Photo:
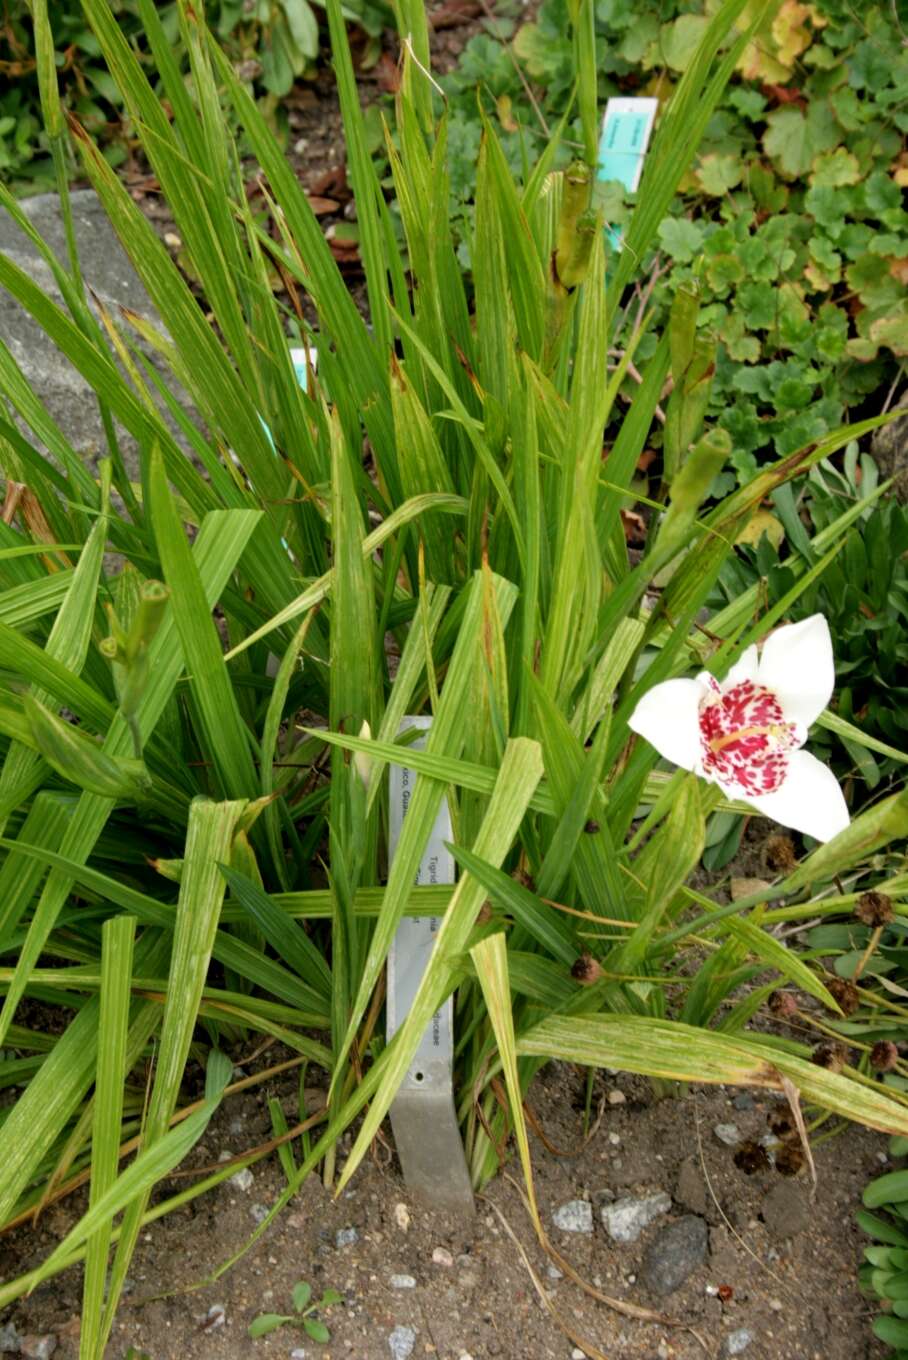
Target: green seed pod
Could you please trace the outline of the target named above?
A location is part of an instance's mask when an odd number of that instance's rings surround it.
[[[557,230],[554,267],[556,277],[564,287],[571,287],[565,276],[570,270],[578,248],[577,235],[581,222],[589,210],[592,181],[591,169],[584,161],[574,161],[564,173],[561,208]],[[587,260],[589,256],[589,247],[587,247]]]
[[[578,219],[574,235],[571,255],[563,266],[559,263],[559,280],[566,289],[573,289],[583,282],[588,272],[593,246],[600,226],[598,215],[591,210],[587,210]]]
[[[149,579],[143,583],[140,590],[138,606],[135,617],[129,630],[126,646],[127,657],[131,661],[142,651],[149,647],[161,625],[170,596],[170,589],[158,580]]]

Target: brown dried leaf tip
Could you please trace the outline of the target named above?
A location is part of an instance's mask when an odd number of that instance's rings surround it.
[[[782,834],[769,836],[764,844],[763,851],[765,861],[768,867],[775,872],[789,872],[795,868],[797,861],[794,844],[789,836]]]
[[[860,1007],[862,998],[859,988],[851,981],[841,978],[833,978],[826,982],[827,989],[837,1003],[841,1011],[846,1017],[854,1014]]]
[[[804,1151],[799,1143],[786,1143],[777,1151],[775,1161],[776,1170],[782,1175],[791,1176],[796,1175],[804,1165],[805,1159]]]
[[[827,1041],[817,1045],[812,1054],[810,1059],[812,1063],[829,1071],[835,1073],[841,1072],[847,1060],[847,1052],[843,1046],[837,1043]]]
[[[869,891],[862,894],[855,908],[855,914],[862,923],[872,928],[877,928],[888,924],[893,920],[894,912],[891,898],[886,894],[875,891]]]
[[[600,979],[603,971],[600,963],[587,952],[577,957],[571,969],[571,976],[580,984],[586,986],[592,985]]]
[[[894,1070],[899,1060],[899,1050],[894,1042],[885,1040],[874,1043],[870,1055],[870,1065],[875,1071],[886,1072]]]
[[[747,1141],[741,1144],[734,1153],[733,1161],[736,1167],[749,1176],[768,1169],[770,1165],[769,1158],[765,1148],[757,1142]]]
[[[797,1014],[799,1008],[796,995],[792,992],[781,990],[776,990],[769,995],[768,1002],[769,1011],[778,1019],[788,1019]]]

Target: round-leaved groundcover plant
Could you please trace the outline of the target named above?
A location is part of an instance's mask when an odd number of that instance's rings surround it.
[[[756,645],[749,647],[721,683],[705,671],[694,679],[676,678],[656,685],[641,699],[629,721],[631,729],[648,740],[668,760],[717,784],[728,798],[744,801],[769,818],[824,843],[848,825],[849,816],[844,797],[832,770],[803,749],[810,726],[826,708],[834,687],[834,664],[829,629],[824,615],[816,614],[798,623],[781,627],[766,639],[759,654]]]

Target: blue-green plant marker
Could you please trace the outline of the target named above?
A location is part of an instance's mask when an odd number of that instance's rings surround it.
[[[302,391],[307,391],[308,373],[310,366],[314,372],[317,365],[317,349],[310,347],[291,347],[289,352],[297,381]],[[270,430],[263,418],[258,416],[274,453],[278,453]]]
[[[615,97],[608,100],[604,116],[598,154],[597,179],[601,182],[619,182],[628,193],[636,192],[640,182],[645,158],[660,103],[655,97]],[[605,230],[609,244],[615,250],[621,250],[622,234],[619,227],[607,226]]]

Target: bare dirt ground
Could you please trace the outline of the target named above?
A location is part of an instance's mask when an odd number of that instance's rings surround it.
[[[743,1353],[745,1360],[875,1360],[886,1353],[869,1335],[870,1308],[855,1284],[863,1237],[852,1218],[867,1180],[882,1169],[885,1139],[852,1127],[815,1149],[819,1185],[813,1201],[805,1172],[789,1178],[769,1167],[748,1176],[714,1130],[733,1123],[741,1140],[760,1140],[770,1115],[784,1109],[776,1098],[716,1088],[656,1101],[647,1082],[619,1074],[597,1078],[596,1102],[603,1119],[585,1147],[582,1143],[583,1074],[570,1066],[554,1063],[536,1080],[530,1102],[548,1141],[565,1155],[557,1156],[532,1138],[539,1203],[553,1244],[594,1288],[615,1299],[647,1308],[671,1321],[642,1321],[622,1315],[550,1270],[521,1201],[514,1162],[477,1200],[475,1219],[460,1225],[415,1203],[382,1147],[337,1200],[313,1177],[253,1248],[214,1284],[201,1284],[217,1266],[241,1248],[285,1184],[277,1159],[257,1164],[246,1189],[230,1182],[144,1231],[107,1355],[122,1360],[132,1347],[151,1360],[254,1360],[255,1356],[318,1360],[465,1360],[570,1360],[575,1346],[547,1309],[550,1303],[574,1334],[610,1360],[701,1360]],[[23,1334],[54,1336],[54,1360],[76,1360],[82,1268],[47,1283],[0,1318]],[[267,1096],[279,1094],[291,1119],[296,1090],[288,1083],[238,1095],[221,1112],[190,1160],[195,1165],[240,1152],[270,1136]],[[261,1312],[291,1312],[290,1293],[298,1280],[340,1291],[345,1301],[324,1314],[332,1340],[318,1345],[290,1327],[253,1341],[247,1327]],[[706,1222],[709,1249],[679,1289],[667,1296],[654,1292],[646,1254],[666,1245],[665,1233],[681,1219]],[[63,1201],[37,1225],[0,1241],[0,1277],[7,1279],[37,1264],[82,1211],[79,1202]],[[601,1210],[621,1199],[660,1192],[671,1195],[671,1205],[632,1244],[614,1242],[606,1231]],[[592,1232],[568,1232],[557,1229],[552,1214],[574,1199],[590,1204]],[[548,1300],[544,1304],[499,1213],[521,1243]],[[174,1178],[159,1188],[162,1197],[187,1186]]]

